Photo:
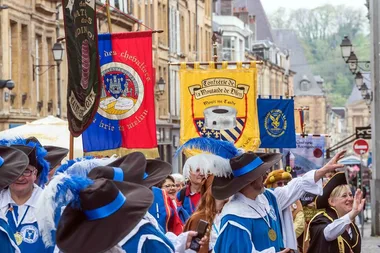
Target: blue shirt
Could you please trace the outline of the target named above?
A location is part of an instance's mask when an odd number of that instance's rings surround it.
[[[155,252],[160,253],[174,253],[175,251],[174,247],[170,240],[160,231],[154,227],[151,223],[143,222],[146,223],[136,228],[137,231],[133,231],[130,233],[135,233],[122,245],[122,249],[126,251],[126,252],[147,253]]]
[[[15,253],[17,248],[15,241],[14,236],[11,231],[9,226],[5,220],[0,218],[0,252],[3,253]]]
[[[283,246],[284,248],[280,215],[276,199],[274,195],[269,191],[265,191],[264,194],[268,200],[270,208],[270,212],[266,216],[255,218],[241,217],[234,214],[227,214],[222,218],[220,226],[221,230],[214,249],[215,253],[234,252],[239,253],[252,252],[253,245],[256,250],[261,251],[273,247],[278,253]],[[269,238],[268,233],[271,228],[276,232],[277,239],[273,241]],[[267,223],[269,221],[270,229]],[[252,208],[252,212],[256,211]],[[240,203],[243,205],[246,203]]]

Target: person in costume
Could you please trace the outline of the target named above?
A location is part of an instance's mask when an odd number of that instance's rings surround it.
[[[209,225],[207,234],[206,234],[209,239],[202,250],[198,251],[201,253],[206,253],[214,247],[218,234],[218,229],[220,222],[220,214],[224,205],[228,202],[228,199],[224,200],[217,200],[212,196],[211,191],[211,187],[214,177],[213,175],[209,175],[206,180],[202,187],[201,194],[202,195],[199,206],[186,223],[184,230],[185,231],[197,230],[198,223],[201,219],[207,221]]]
[[[8,187],[22,175],[27,168],[29,163],[29,159],[25,153],[17,149],[9,147],[0,146],[0,190]],[[7,219],[1,211],[0,213],[0,252],[5,253],[19,253],[20,251],[16,243],[15,236],[14,238],[15,233],[8,224]]]
[[[39,234],[39,228],[36,219],[36,203],[42,191],[42,190],[35,182],[39,182],[40,186],[44,187],[47,180],[48,170],[49,166],[47,161],[43,158],[46,154],[46,150],[34,143],[27,143],[27,141],[23,139],[14,139],[10,140],[1,140],[0,143],[13,147],[22,151],[29,157],[29,163],[26,169],[8,188],[1,191],[0,194],[0,211],[7,219],[12,232],[14,233],[16,242],[22,253],[23,252],[52,252],[54,248],[46,248]],[[39,180],[37,180],[38,174],[39,176]]]
[[[354,197],[346,180],[345,172],[338,172],[326,183],[323,189],[323,195],[316,198],[315,202],[317,209],[325,208],[325,211],[319,213],[312,219],[309,225],[307,239],[310,239],[308,253],[331,253],[340,252],[357,253],[361,252],[361,236],[358,228],[354,222],[355,218],[360,214],[365,204],[365,200],[360,189],[359,188],[356,192]]]
[[[31,142],[36,144],[44,148],[47,152],[47,153],[44,158],[49,164],[49,170],[48,179],[49,181],[54,174],[56,169],[60,166],[62,161],[67,155],[69,151],[68,149],[60,147],[47,145],[43,146],[42,145],[36,137],[30,137],[26,139],[27,144]]]
[[[165,190],[167,194],[176,206],[177,206],[176,201],[176,190],[175,179],[170,175],[169,175],[158,185],[157,186],[163,190]]]
[[[147,249],[153,249],[157,252],[185,252],[188,247],[192,237],[196,235],[196,232],[192,231],[186,233],[182,233],[177,237],[172,233],[167,233],[164,235],[156,220],[148,212],[135,228],[122,240],[118,244],[121,248],[127,252],[152,252]],[[106,166],[98,167],[91,170],[88,176],[93,179],[104,178],[112,179],[116,181],[130,181],[135,182],[141,185],[149,186],[162,177],[161,170],[165,172],[167,163],[157,160],[146,160],[144,155],[136,152],[121,158]],[[206,238],[202,238],[202,244],[205,244]],[[146,251],[140,250],[139,247],[146,248]],[[145,168],[148,164],[149,168]]]
[[[280,161],[282,155],[274,153],[263,154],[259,153],[248,152],[230,159],[230,166],[229,170],[221,170],[213,172],[215,176],[212,186],[212,193],[215,198],[221,200],[232,197],[222,210],[219,234],[214,250],[216,253],[233,252],[239,253],[254,252],[264,252],[268,253],[281,252],[289,252],[289,249],[297,250],[297,243],[294,232],[293,224],[289,207],[306,192],[310,192],[318,195],[322,193],[322,184],[321,180],[326,173],[334,170],[343,166],[335,162],[343,156],[344,152],[337,154],[330,162],[320,169],[308,172],[304,176],[291,180],[287,186],[277,188],[273,190],[265,189],[264,184],[264,176],[267,170]]]
[[[303,241],[303,233],[305,229],[305,219],[301,202],[298,200],[290,206],[291,211],[293,220],[295,234],[297,239],[298,247],[298,251],[302,253]],[[292,175],[284,170],[280,169],[281,170],[275,170],[270,172],[265,180],[264,184],[266,188],[272,189],[283,186],[287,185],[290,180],[292,180]]]

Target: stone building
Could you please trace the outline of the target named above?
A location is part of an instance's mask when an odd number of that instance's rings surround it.
[[[52,48],[58,37],[62,37],[64,33],[63,26],[61,1],[55,0],[0,0],[0,6],[8,8],[0,8],[0,80],[12,79],[16,87],[11,91],[6,88],[0,90],[1,99],[0,104],[0,130],[6,129],[49,115],[60,115],[66,119],[67,63],[65,57],[60,65],[61,92],[62,112],[58,112],[57,68],[52,55]],[[155,70],[156,81],[162,79],[165,83],[165,91],[161,94],[156,86],[155,90],[156,104],[157,132],[161,157],[170,162],[179,132],[179,87],[178,68],[168,66],[168,61],[207,61],[211,59],[211,41],[212,33],[211,16],[212,0],[151,0],[142,2],[137,0],[110,0],[111,12],[112,32],[124,32],[149,29],[158,30],[162,29],[164,33],[153,33],[153,63]],[[99,33],[109,32],[106,15],[105,0],[96,0]]]
[[[283,29],[274,29],[273,34],[275,42],[279,47],[288,50],[290,61],[290,69],[296,72],[293,83],[295,99],[295,107],[298,108],[305,107],[309,109],[305,114],[305,133],[310,134],[326,134],[326,107],[327,109],[326,98],[323,89],[323,79],[313,74],[310,67],[307,62],[305,54],[301,44],[297,37],[296,31]]]

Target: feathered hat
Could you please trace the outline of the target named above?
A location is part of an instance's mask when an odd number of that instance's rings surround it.
[[[29,137],[26,139],[27,143],[32,142],[36,143],[37,145],[41,146],[46,149],[47,153],[45,157],[44,156],[45,160],[49,162],[50,166],[49,170],[51,170],[53,169],[60,164],[62,160],[66,157],[69,151],[68,149],[60,147],[54,146],[42,146],[42,145],[36,137]]]
[[[229,175],[228,171],[230,171],[229,159],[230,159],[242,153],[243,150],[236,148],[233,143],[226,141],[218,140],[211,138],[202,137],[198,137],[189,140],[185,143],[176,151],[176,155],[178,155],[182,152],[189,154],[197,154],[192,156],[187,159],[183,168],[183,174],[185,178],[189,178],[190,174],[190,171],[194,171],[199,169],[201,174],[205,175],[207,178],[207,174],[220,174],[225,176]]]
[[[272,188],[274,183],[281,181],[285,181],[287,182],[293,179],[290,173],[286,172],[282,169],[278,169],[280,170],[275,170],[270,172],[267,176],[266,181],[265,179],[264,185],[268,188]]]
[[[8,146],[16,148],[24,152],[28,155],[29,160],[29,164],[35,167],[38,171],[37,175],[39,179],[38,183],[40,187],[44,188],[44,187],[48,180],[48,176],[50,165],[45,159],[47,152],[44,148],[37,143],[29,141],[23,138],[17,137],[18,138],[6,139],[0,139],[0,146]],[[30,152],[30,148],[32,149]]]

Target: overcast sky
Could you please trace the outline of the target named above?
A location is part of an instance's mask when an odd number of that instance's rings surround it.
[[[366,1],[364,0],[261,0],[262,3],[267,13],[268,14],[272,12],[280,7],[284,7],[289,9],[308,8],[314,8],[328,3],[330,4],[337,5],[344,4],[344,5],[356,7],[361,8],[364,10],[367,8],[364,5]]]

